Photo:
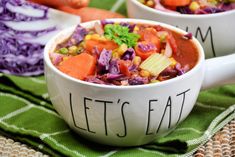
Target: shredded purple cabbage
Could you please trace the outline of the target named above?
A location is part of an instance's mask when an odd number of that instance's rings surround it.
[[[99,58],[98,59],[98,68],[100,73],[105,72],[109,70],[110,61],[112,56],[112,52],[108,50],[104,49],[103,49],[100,54]]]
[[[131,24],[127,22],[121,22],[120,25],[126,27],[130,28],[129,29],[129,32],[133,32],[136,25],[137,24]]]
[[[138,85],[147,84],[148,83],[148,79],[143,77],[138,76],[133,78],[132,78],[128,80],[129,85]]]
[[[101,84],[107,84],[99,78],[95,76],[90,76],[86,78],[85,81],[92,83]]]
[[[147,52],[153,50],[157,49],[156,48],[156,46],[152,43],[145,44],[139,43],[138,44],[138,48],[140,48],[143,52]]]
[[[106,74],[107,80],[112,81],[116,80],[120,80],[125,77],[123,74],[114,74],[108,73]]]
[[[176,69],[171,68],[167,68],[159,74],[161,77],[168,78],[173,78],[179,75],[179,74],[177,73],[182,72]]]
[[[104,26],[105,28],[105,25],[109,24],[113,24],[115,22],[106,20],[101,20],[100,22],[103,28]]]
[[[195,13],[194,12],[190,10],[188,6],[181,7],[177,7],[177,11],[183,14],[210,14],[218,13],[226,11],[235,9],[235,5],[234,1],[233,3],[226,3],[222,2],[216,7],[209,7],[209,6],[203,9],[196,10]]]
[[[213,7],[207,7],[204,9],[202,10],[204,11],[208,14],[219,13],[220,12],[224,12],[225,10],[219,8]]]
[[[188,33],[184,35],[183,36],[184,39],[188,40],[192,39],[193,35],[192,33]]]
[[[128,70],[131,72],[138,71],[138,66],[133,64],[132,65],[128,67]]]
[[[113,59],[112,59],[109,64],[109,73],[112,74],[119,74],[120,72],[119,66],[118,65],[118,61]]]
[[[235,3],[234,2],[232,3],[222,3],[217,7],[219,8],[226,11],[235,9]]]
[[[175,67],[175,71],[176,69],[178,73],[176,74],[179,76],[184,74],[190,69],[189,66],[190,65],[185,65],[183,68],[180,63],[177,63]]]
[[[224,12],[225,10],[219,8],[213,7],[205,7],[207,8],[197,10],[196,12],[195,10],[195,14],[211,14],[215,13]]]
[[[176,10],[182,14],[194,14],[189,8],[188,6],[183,6],[185,7],[177,7]]]
[[[76,26],[75,30],[70,38],[70,40],[66,42],[66,45],[63,45],[63,43],[61,47],[68,47],[79,44],[83,41],[85,36],[88,34],[87,30],[83,27],[79,25],[77,25],[77,28]]]
[[[121,59],[126,60],[133,60],[135,56],[135,50],[132,48],[128,48],[126,52],[122,55]]]

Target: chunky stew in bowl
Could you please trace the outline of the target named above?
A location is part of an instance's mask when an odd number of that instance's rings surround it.
[[[50,53],[50,57],[53,64],[55,66],[62,72],[77,79],[98,84],[125,86],[132,85],[139,85],[152,83],[156,83],[174,78],[184,74],[194,67],[198,60],[198,55],[196,47],[191,40],[193,35],[189,34],[182,34],[170,30],[159,25],[154,25],[124,22],[115,23],[111,21],[102,21],[99,23],[97,22],[94,27],[88,29],[78,25],[69,39],[58,45],[55,51]]]

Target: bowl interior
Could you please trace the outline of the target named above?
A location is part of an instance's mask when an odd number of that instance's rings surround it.
[[[198,41],[198,40],[193,37],[192,41],[195,45],[199,53],[198,58],[199,56],[198,61],[196,65],[188,72],[181,76],[165,81],[155,84],[138,85],[132,86],[113,86],[97,84],[79,80],[72,77],[58,70],[52,63],[49,56],[49,53],[54,51],[56,47],[59,43],[61,43],[70,37],[74,30],[76,26],[72,26],[72,27],[66,29],[62,31],[52,38],[46,45],[44,51],[44,61],[47,66],[55,72],[61,76],[74,82],[76,82],[84,84],[91,86],[96,86],[104,88],[120,88],[124,89],[133,88],[144,88],[150,86],[158,86],[162,84],[167,84],[165,83],[176,81],[182,77],[189,77],[191,72],[192,74],[196,69],[200,67],[205,58],[203,49],[201,45]],[[107,21],[121,22],[125,22],[138,23],[156,25],[160,25],[168,29],[176,32],[182,34],[186,34],[188,33],[180,29],[170,25],[158,22],[148,20],[134,19],[107,19]],[[93,27],[95,23],[99,22],[101,21],[93,21],[80,24],[84,27],[88,28],[92,28]]]
[[[221,17],[226,16],[231,14],[235,14],[235,9],[233,10],[231,10],[223,12],[212,14],[197,15],[185,14],[180,14],[169,12],[167,12],[159,10],[152,8],[149,7],[141,3],[137,0],[130,0],[130,3],[132,3],[145,10],[147,11],[145,12],[151,12],[159,15],[163,15],[172,17],[177,18],[197,19],[199,18],[204,19],[218,17],[223,16]]]

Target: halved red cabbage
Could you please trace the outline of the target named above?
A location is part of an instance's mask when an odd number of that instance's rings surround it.
[[[22,75],[26,76],[33,75],[38,75],[43,73],[43,52],[44,46],[49,39],[59,31],[71,25],[77,25],[80,21],[80,17],[68,14],[52,9],[39,5],[28,2],[24,0],[1,0],[0,3],[0,72],[18,75]]]

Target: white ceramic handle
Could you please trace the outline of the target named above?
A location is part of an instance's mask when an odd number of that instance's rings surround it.
[[[206,60],[206,68],[204,80],[202,86],[202,90],[205,89],[211,88],[213,87],[222,85],[235,83],[235,54],[231,54],[233,55],[228,55],[226,56],[209,59]]]

